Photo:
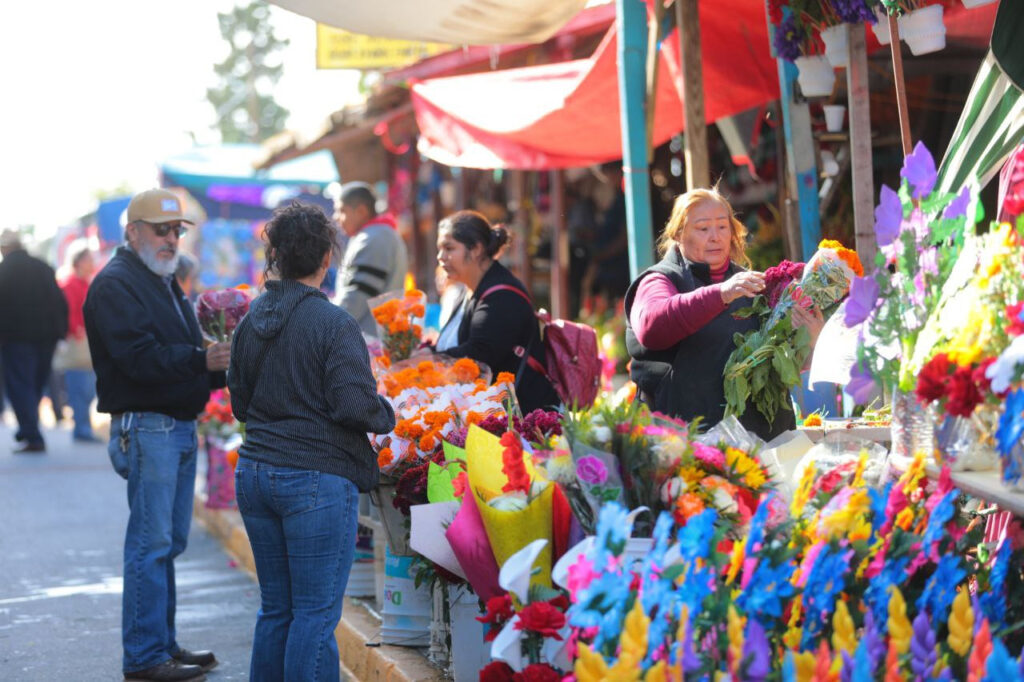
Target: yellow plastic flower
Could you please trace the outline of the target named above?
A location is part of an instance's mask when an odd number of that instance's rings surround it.
[[[739,665],[742,660],[742,656],[744,640],[744,625],[743,618],[739,616],[733,605],[730,604],[727,615],[727,624],[728,646],[731,661],[736,670],[733,672],[738,672]]]
[[[844,651],[852,655],[857,645],[857,641],[854,624],[845,601],[841,600],[837,601],[833,618],[833,625],[832,644],[834,652]]]
[[[736,542],[733,546],[730,558],[730,562],[726,577],[726,584],[732,584],[736,577],[743,563],[745,556],[745,543],[741,542]]]
[[[581,644],[578,649],[578,657],[575,662],[574,669],[575,677],[578,682],[601,682],[605,679],[608,672],[608,667],[604,659],[599,653],[592,651],[588,644]]]
[[[890,598],[888,606],[888,630],[891,642],[901,656],[909,651],[911,639],[913,633],[912,626],[906,615],[906,603],[901,592],[897,586],[891,586],[890,591]]]
[[[969,651],[973,640],[974,626],[974,615],[967,589],[961,589],[954,599],[948,623],[949,629],[947,641],[951,649],[959,656],[965,657]]]
[[[799,518],[802,513],[805,506],[809,501],[814,482],[815,474],[815,467],[812,465],[807,465],[804,469],[798,486],[791,503],[791,515],[795,518]]]
[[[623,632],[620,637],[620,649],[618,661],[609,669],[605,678],[609,682],[633,682],[639,679],[640,664],[645,656],[647,648],[647,636],[650,621],[644,613],[641,599],[637,599],[625,619]]]

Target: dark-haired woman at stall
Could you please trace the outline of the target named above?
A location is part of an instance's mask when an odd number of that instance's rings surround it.
[[[533,307],[523,284],[497,260],[511,238],[503,226],[492,226],[484,216],[474,211],[459,211],[439,222],[438,245],[438,261],[450,281],[465,284],[466,294],[460,319],[456,314],[450,324],[458,324],[455,346],[442,346],[440,350],[454,357],[467,357],[486,364],[494,373],[507,372],[516,374],[516,393],[521,410],[525,414],[535,409],[557,406],[561,401],[548,379],[525,360],[525,351],[543,368],[545,361],[545,353]],[[441,340],[450,337],[453,329],[442,329]]]
[[[360,326],[350,314],[330,303],[319,288],[329,265],[337,235],[334,223],[316,206],[294,204],[276,212],[265,229],[267,289],[253,304],[234,334],[228,379],[234,416],[246,425],[246,439],[240,450],[236,474],[238,504],[253,551],[261,593],[261,607],[257,616],[249,680],[257,681],[339,681],[338,652],[334,634],[355,549],[359,492],[369,491],[380,479],[376,459],[366,433],[388,433],[396,426],[392,408],[377,392]]]

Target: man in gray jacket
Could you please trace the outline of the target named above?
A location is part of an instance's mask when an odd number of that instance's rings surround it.
[[[406,246],[396,227],[394,218],[386,214],[378,215],[376,209],[376,197],[370,186],[365,183],[354,182],[343,185],[340,198],[336,206],[335,217],[348,239],[340,270],[335,302],[355,318],[364,334],[376,337],[376,326],[367,302],[369,298],[391,291],[402,291],[408,263]]]

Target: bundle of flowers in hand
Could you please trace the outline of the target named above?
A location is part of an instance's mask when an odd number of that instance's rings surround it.
[[[204,338],[211,343],[229,341],[235,329],[247,312],[254,296],[251,288],[244,284],[237,287],[199,293],[195,306],[196,313]]]
[[[725,555],[717,549],[726,529],[716,523],[716,511],[709,508],[680,528],[667,513],[657,518],[652,547],[639,564],[623,561],[631,524],[626,511],[613,503],[602,509],[595,541],[566,552],[567,570],[555,572],[556,581],[569,589],[575,679],[580,681],[620,679],[675,680],[684,678],[714,679],[723,672],[733,679],[978,679],[1012,669],[1011,679],[1021,679],[1013,654],[1020,652],[1021,634],[1007,626],[1020,620],[1023,557],[1017,534],[987,544],[975,514],[967,510],[946,473],[935,483],[927,482],[923,459],[917,458],[899,480],[876,489],[864,483],[863,464],[838,475],[809,466],[792,501],[789,519],[772,496],[764,496],[746,531]]]
[[[724,368],[724,382],[727,414],[742,416],[750,405],[755,408],[772,424],[780,409],[791,409],[787,398],[789,390],[799,382],[800,372],[810,353],[810,335],[805,327],[795,327],[792,315],[794,308],[798,306],[806,310],[816,307],[826,319],[832,314],[849,291],[851,282],[864,272],[857,253],[832,240],[823,240],[814,255],[801,271],[800,278],[780,284],[798,270],[788,261],[777,273],[766,272],[766,291],[755,298],[752,306],[741,311],[737,316],[746,317],[757,315],[763,319],[761,327],[742,336]]]
[[[369,299],[368,304],[377,326],[379,338],[383,348],[382,362],[386,365],[406,360],[420,344],[422,337],[422,320],[425,314],[426,297],[424,292],[414,289],[401,293],[391,292]]]

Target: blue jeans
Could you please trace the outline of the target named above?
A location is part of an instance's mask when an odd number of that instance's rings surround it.
[[[130,512],[124,547],[124,577],[122,611],[123,671],[134,672],[168,661],[177,646],[175,628],[176,595],[174,561],[185,549],[191,521],[196,469],[197,438],[195,421],[180,421],[159,413],[137,412],[112,419],[109,452],[116,471],[126,477]],[[122,448],[122,431],[127,433],[126,448]]]
[[[38,414],[40,402],[51,372],[51,363],[57,342],[19,342],[9,341],[0,345],[0,359],[2,363],[5,388],[9,400],[17,418],[18,424],[16,439],[34,445],[42,445],[44,441],[38,426]]]
[[[236,467],[236,496],[252,548],[261,591],[261,604],[256,623],[250,671],[250,682],[334,682],[340,679],[337,645],[333,634],[341,616],[343,596],[354,557],[358,514],[358,490],[350,480],[336,475],[257,462],[243,457]]]
[[[67,394],[67,401],[73,410],[74,420],[73,436],[77,438],[93,438],[94,436],[91,424],[90,413],[91,405],[96,396],[96,377],[94,371],[87,369],[69,369],[64,372],[65,383]]]

